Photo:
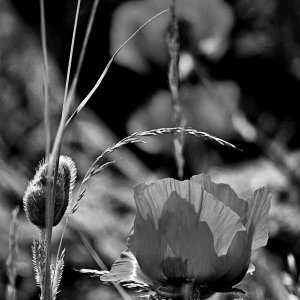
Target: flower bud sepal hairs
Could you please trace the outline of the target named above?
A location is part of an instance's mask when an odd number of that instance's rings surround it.
[[[47,198],[47,187],[48,181],[47,177],[48,169],[48,163],[41,161],[33,179],[29,183],[24,195],[23,200],[24,210],[29,221],[40,228],[45,228],[45,210]],[[55,226],[59,223],[66,212],[71,202],[72,193],[75,183],[77,173],[75,164],[71,158],[66,156],[60,156],[59,161],[56,185],[56,191],[54,201],[54,205],[53,226]]]
[[[139,292],[157,299],[183,299],[198,300],[207,299],[216,292],[229,293],[244,293],[235,286],[244,278],[250,265],[251,255],[259,248],[266,245],[268,239],[267,226],[267,218],[270,207],[270,193],[264,188],[259,189],[247,200],[240,199],[229,185],[213,183],[208,175],[201,174],[184,181],[179,181],[169,178],[162,179],[150,184],[141,184],[135,187],[134,194],[137,209],[137,213],[133,229],[128,239],[127,248],[113,265],[109,272],[103,271],[100,279],[104,282],[115,282],[131,288],[135,288]]]

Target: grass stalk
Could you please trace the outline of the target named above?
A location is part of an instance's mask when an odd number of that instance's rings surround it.
[[[180,49],[179,40],[178,21],[176,13],[176,0],[172,0],[170,8],[171,16],[170,29],[167,41],[169,52],[170,58],[168,78],[169,78],[169,86],[171,93],[174,123],[174,127],[184,127],[186,122],[183,117],[181,106],[179,100],[179,86],[180,82],[179,77],[179,51]],[[183,134],[174,136],[174,155],[179,179],[182,179],[183,175],[184,163],[183,150],[184,142],[184,138]]]
[[[46,30],[45,11],[44,4],[44,0],[40,0],[40,20],[41,36],[43,56],[43,61],[44,65],[43,72],[43,88],[44,110],[44,118],[45,138],[46,136],[45,143],[45,153],[46,163],[49,159],[50,152],[51,144],[50,146],[51,140],[51,129],[50,122],[49,99],[49,93],[48,89],[49,85],[49,73],[48,60],[47,49]]]
[[[107,270],[107,267],[94,249],[81,228],[80,229],[78,224],[77,226],[77,230],[82,243],[88,252],[100,268],[102,270]],[[129,300],[131,299],[127,292],[123,289],[123,287],[119,285],[114,282],[112,282],[112,284],[117,291],[119,293],[123,300]]]
[[[87,189],[89,181],[93,176],[98,174],[102,171],[108,166],[114,163],[115,161],[105,162],[105,158],[110,154],[115,151],[120,149],[127,145],[131,144],[140,143],[145,143],[142,139],[143,137],[156,136],[167,134],[182,135],[182,134],[205,138],[209,140],[213,141],[219,144],[233,149],[238,150],[234,145],[221,139],[202,131],[200,131],[190,128],[172,127],[174,128],[162,128],[136,132],[124,138],[112,146],[103,151],[102,154],[97,157],[85,175],[81,183],[76,196],[73,206],[67,219],[78,209],[79,203],[83,197],[84,194]]]
[[[71,71],[73,56],[75,41],[76,36],[77,28],[78,23],[81,0],[78,0],[77,3],[76,13],[75,18],[73,29],[71,45],[70,50],[68,66],[66,80],[64,94],[63,102],[62,119],[65,123],[66,117],[68,115],[69,105],[68,96],[69,88],[69,84]]]
[[[78,80],[82,66],[84,59],[88,42],[92,28],[97,10],[99,2],[99,0],[94,0],[89,19],[83,42],[81,49],[79,58],[75,73],[72,81],[70,89],[68,93],[68,100],[70,107],[71,105],[75,95],[75,93],[77,86]]]
[[[66,126],[68,126],[70,122],[74,119],[83,108],[90,99],[95,92],[97,90],[106,74],[115,58],[117,55],[125,45],[131,41],[134,37],[136,35],[146,26],[155,19],[165,13],[169,11],[169,9],[165,9],[151,18],[149,19],[143,24],[125,41],[115,52],[107,64],[103,72],[102,73],[94,86],[85,98],[84,98],[76,109],[70,117],[66,123]]]

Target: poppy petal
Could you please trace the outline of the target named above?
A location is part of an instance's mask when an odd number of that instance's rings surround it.
[[[231,245],[226,255],[226,256],[220,258],[220,260],[224,260],[223,264],[224,266],[224,274],[216,281],[210,284],[210,288],[215,291],[220,292],[224,292],[228,291],[241,280],[242,280],[246,273],[249,267],[251,255],[251,242],[248,238],[247,232],[243,231],[237,232]]]
[[[127,249],[122,252],[120,258],[116,260],[111,269],[110,272],[106,273],[100,277],[100,280],[104,282],[115,282],[121,284],[135,284],[136,287],[146,287],[153,284],[152,280],[148,277],[142,272],[136,259],[134,255]]]
[[[229,207],[236,213],[241,217],[244,215],[247,209],[248,205],[246,201],[238,197],[234,190],[228,185],[227,184],[219,183],[219,184],[212,182],[210,176],[205,174],[200,174],[192,177],[191,180],[192,180],[201,184],[206,192],[211,193],[217,199],[223,202],[225,205]]]
[[[165,202],[174,188],[171,183],[166,187],[159,181],[149,185],[141,184],[135,187],[134,193],[137,209],[137,214],[134,226],[134,233],[130,238],[129,243],[129,247],[136,257],[139,262],[141,268],[145,274],[158,281],[163,282],[168,279],[163,274],[162,265],[167,247],[167,242],[159,231],[158,224],[163,208]],[[173,181],[168,178],[163,181]]]
[[[195,278],[203,283],[208,281],[215,280],[221,276],[228,267],[228,259],[218,255],[216,244],[219,238],[218,233],[221,229],[216,224],[215,231],[211,229],[210,222],[205,217],[214,217],[213,221],[217,224],[219,219],[223,226],[227,228],[221,233],[223,238],[230,240],[229,252],[232,240],[231,233],[234,232],[233,237],[239,232],[247,234],[242,225],[232,228],[228,227],[228,219],[224,219],[223,214],[227,214],[232,218],[231,222],[235,217],[238,224],[240,222],[237,215],[222,203],[214,199],[212,195],[207,193],[202,189],[200,189],[205,196],[203,195],[202,209],[197,212],[194,205],[173,193],[165,205],[160,222],[159,226],[162,233],[166,238],[173,250],[176,258],[180,257],[182,264],[183,262],[187,265],[188,278]],[[239,240],[236,236],[234,240]],[[247,238],[243,239],[247,242]]]
[[[158,220],[162,210],[166,196],[163,195],[163,191],[154,189],[153,193],[153,197],[149,194],[148,187],[146,184],[140,184],[134,188],[134,195],[137,207],[137,213],[134,225],[134,230],[128,240],[128,247],[136,257],[143,272],[151,278],[157,281],[163,282],[167,280],[163,273],[161,264],[163,260],[165,250],[168,244],[159,231],[158,226]],[[156,199],[155,202],[152,198]]]
[[[137,185],[134,189],[134,196],[138,212],[144,220],[151,219],[156,229],[158,229],[158,220],[161,214],[165,202],[168,198],[168,193],[165,189],[160,183],[160,180],[152,184],[148,185],[142,184]]]
[[[130,237],[128,241],[128,246],[130,250],[134,254],[136,258],[139,263],[141,270],[148,276],[154,280],[162,282],[166,281],[166,277],[164,276],[161,264],[163,260],[164,252],[167,246],[167,242],[160,233],[158,229],[155,228],[155,225],[151,219],[144,220],[141,214],[138,211],[137,214],[134,226],[134,231]]]
[[[267,223],[267,218],[270,207],[271,196],[269,192],[266,188],[261,188],[255,191],[254,196],[248,199],[248,206],[249,208],[247,214],[247,229],[249,236],[252,241],[252,252],[261,247],[266,246],[268,238]]]
[[[218,256],[226,254],[227,251],[237,231],[245,230],[239,216],[232,210],[217,199],[211,194],[206,192],[201,185],[193,181],[186,180],[184,181],[179,181],[169,178],[165,178],[147,186],[144,184],[137,186],[135,190],[135,198],[138,211],[145,221],[149,218],[153,221],[156,229],[158,229],[158,222],[164,208],[166,201],[169,200],[172,194],[186,202],[190,202],[194,206],[194,210],[199,214],[199,221],[205,221],[208,225],[213,234],[215,247]]]
[[[162,282],[171,277],[176,278],[185,276],[187,272],[190,276],[194,276],[204,281],[210,278],[219,278],[223,273],[219,274],[223,266],[217,258],[226,254],[237,232],[246,230],[237,214],[222,202],[217,200],[212,194],[206,192],[201,185],[193,181],[180,181],[167,178],[148,185],[144,184],[138,185],[135,189],[135,199],[138,211],[134,226],[134,233],[129,242],[129,248],[136,257],[143,272],[152,279]],[[173,251],[174,255],[167,255],[169,248]],[[174,267],[170,266],[171,262],[175,263]]]
[[[216,275],[216,269],[217,256],[214,245],[214,236],[207,223],[199,220],[199,214],[195,212],[195,207],[190,203],[173,193],[170,198],[166,203],[160,222],[160,228],[174,252],[173,262],[177,259],[186,264],[187,272],[188,273],[186,278],[196,278],[203,283],[204,283]],[[174,272],[173,274],[167,274],[174,279],[178,275]],[[172,258],[169,258],[170,262]]]

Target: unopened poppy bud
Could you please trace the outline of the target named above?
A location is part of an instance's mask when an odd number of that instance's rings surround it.
[[[45,227],[45,213],[47,194],[47,181],[48,163],[42,161],[39,166],[33,179],[29,184],[24,194],[23,201],[24,209],[29,220],[35,225],[41,227]],[[66,156],[60,156],[59,162],[54,203],[53,226],[56,226],[60,221],[67,210],[71,200],[72,195],[72,191],[74,187],[76,178],[76,169],[75,164],[72,159]]]

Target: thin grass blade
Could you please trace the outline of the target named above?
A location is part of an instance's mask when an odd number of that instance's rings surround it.
[[[103,270],[107,270],[107,268],[106,266],[100,257],[94,249],[91,244],[86,237],[81,228],[79,228],[79,224],[76,229],[84,246],[88,252],[92,257],[99,267]],[[122,298],[124,300],[131,300],[131,298],[128,294],[122,287],[115,283],[112,283],[115,288]]]
[[[41,36],[43,55],[44,66],[43,69],[43,83],[44,87],[43,88],[44,110],[44,117],[45,139],[46,137],[45,144],[45,155],[46,161],[48,161],[50,153],[51,134],[50,121],[49,98],[49,94],[48,90],[49,84],[49,74],[48,59],[47,50],[46,27],[45,14],[44,1],[40,0],[40,18]]]
[[[170,10],[168,9],[165,10],[157,14],[151,18],[138,28],[115,52],[107,64],[104,70],[100,76],[98,80],[94,86],[88,94],[81,102],[77,108],[73,113],[68,120],[66,124],[66,126],[68,126],[70,122],[74,119],[83,108],[90,99],[100,85],[111,65],[117,55],[121,50],[121,49],[129,43],[143,28],[155,19]]]
[[[88,42],[93,25],[98,6],[99,2],[99,0],[94,0],[92,9],[90,15],[87,27],[85,34],[84,40],[82,45],[80,54],[77,66],[68,95],[68,101],[70,107],[74,97],[77,86],[78,80],[82,66],[84,59]]]

